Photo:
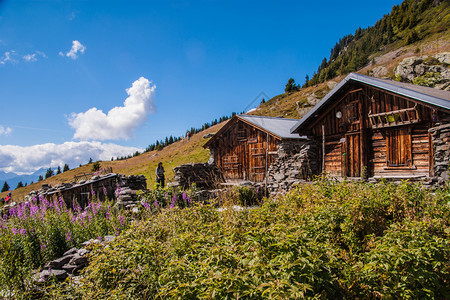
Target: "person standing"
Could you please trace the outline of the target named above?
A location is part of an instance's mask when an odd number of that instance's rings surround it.
[[[4,203],[11,202],[12,202],[12,195],[10,191],[7,196],[6,196],[4,200],[6,202]]]
[[[191,132],[189,131],[187,131],[186,136],[187,140],[189,141],[191,136]]]
[[[164,187],[165,182],[164,173],[164,168],[162,162],[159,162],[157,167],[156,170],[156,181],[158,186],[163,187]]]

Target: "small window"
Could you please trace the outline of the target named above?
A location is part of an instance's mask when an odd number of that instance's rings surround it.
[[[396,129],[388,131],[386,139],[386,145],[387,163],[387,167],[398,168],[408,168],[413,167],[412,162],[412,155],[411,150],[412,146],[411,139],[411,128],[403,128],[401,129]]]

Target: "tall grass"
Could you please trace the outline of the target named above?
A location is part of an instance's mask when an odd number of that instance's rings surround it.
[[[233,209],[233,198],[224,202],[228,209],[219,210],[213,205],[197,204],[185,209],[173,206],[134,223],[130,229],[125,231],[107,248],[97,249],[91,257],[91,262],[80,285],[63,284],[49,290],[49,297],[86,298],[102,299],[112,297],[123,299],[196,299],[200,298],[227,299],[260,299],[315,298],[328,299],[351,298],[449,298],[449,278],[450,191],[448,187],[433,193],[407,182],[397,185],[384,182],[377,185],[349,182],[338,183],[321,179],[313,184],[303,185],[285,197],[278,199],[266,199],[259,208],[241,210]]]

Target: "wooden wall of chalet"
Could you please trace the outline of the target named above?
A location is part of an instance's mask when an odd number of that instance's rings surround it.
[[[355,84],[341,93],[336,101],[311,124],[310,128],[321,150],[318,163],[322,166],[323,130],[325,134],[325,153],[324,170],[334,176],[361,177],[365,166],[369,176],[394,176],[429,175],[432,156],[428,130],[432,125],[433,114],[437,112],[410,99],[396,95],[387,91],[360,84]]]
[[[278,139],[255,127],[240,120],[236,120],[226,131],[222,133],[218,139],[209,147],[214,150],[214,156],[215,162],[223,173],[226,179],[241,179],[255,181],[264,181],[266,169],[274,160],[276,155]]]

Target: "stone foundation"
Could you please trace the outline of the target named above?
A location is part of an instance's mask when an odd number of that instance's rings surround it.
[[[174,178],[174,182],[170,184],[173,186],[180,186],[184,189],[189,188],[192,184],[196,184],[197,187],[204,189],[215,188],[220,182],[224,182],[223,175],[215,164],[201,163],[194,164],[187,164],[179,166],[174,168],[175,177]]]
[[[445,181],[449,180],[450,170],[450,123],[442,125],[429,129],[429,131],[431,134],[433,149],[433,168],[432,166],[434,180],[441,184],[445,182]]]
[[[302,182],[306,180],[312,180],[313,175],[317,174],[318,167],[317,164],[317,147],[315,143],[309,140],[303,140],[299,141],[284,141],[278,145],[278,159],[268,168],[268,188],[271,193],[282,192],[288,191],[294,184]]]

